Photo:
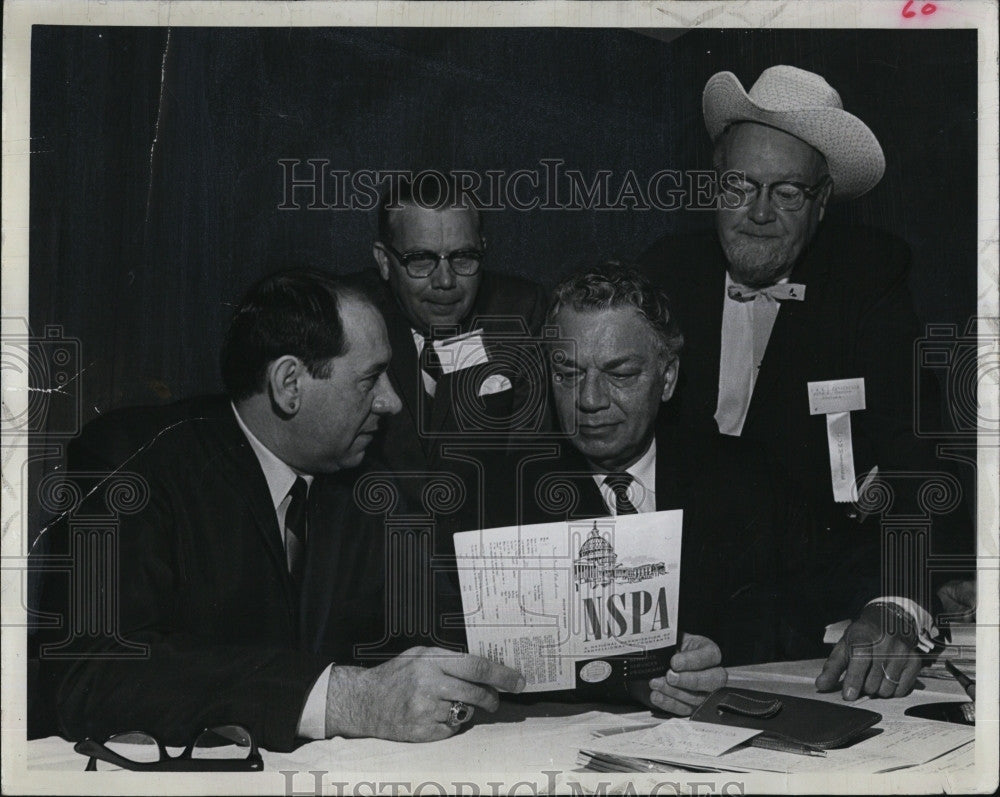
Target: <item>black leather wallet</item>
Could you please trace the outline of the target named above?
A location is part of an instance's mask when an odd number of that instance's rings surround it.
[[[811,699],[761,691],[725,687],[712,693],[692,715],[691,720],[759,730],[772,739],[820,750],[848,745],[881,720],[881,714],[869,710]]]
[[[677,651],[676,645],[639,653],[623,654],[576,662],[576,695],[584,700],[618,703],[638,702],[649,707],[653,707],[649,700],[650,689],[648,683],[650,679],[662,676],[667,672],[672,655]]]

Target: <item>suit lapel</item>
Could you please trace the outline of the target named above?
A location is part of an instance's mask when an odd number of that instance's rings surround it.
[[[820,305],[829,279],[829,263],[810,256],[810,252],[817,251],[816,247],[811,247],[791,275],[791,281],[806,284],[806,297],[804,301],[783,301],[771,334],[748,410],[744,433],[759,423],[767,423],[764,419],[778,407],[783,412],[806,412],[808,398],[804,376],[809,373],[808,362],[810,341],[807,334],[810,318],[815,312],[809,307]],[[784,396],[792,396],[796,406],[782,407]],[[797,379],[802,385],[793,384]]]
[[[407,439],[395,439],[390,444],[394,446],[409,447],[421,453],[424,460],[430,457],[428,437],[419,433],[427,426],[422,417],[423,408],[427,400],[421,380],[421,372],[412,330],[388,289],[383,286],[379,288],[379,306],[385,319],[392,355],[388,371],[390,379],[403,404],[401,412],[409,416],[409,423],[397,423],[392,426],[398,430],[413,430],[413,434],[406,434]]]
[[[453,414],[454,372],[443,375],[438,381],[435,391],[435,396],[431,404],[431,410],[429,428],[430,434],[438,434],[444,427]]]
[[[420,409],[418,390],[423,390],[418,381],[420,370],[415,345],[411,329],[400,314],[389,311],[385,313],[392,355],[389,368],[391,378],[404,406],[403,411],[410,413],[416,427]]]
[[[321,650],[337,591],[338,573],[343,573],[342,568],[349,567],[355,560],[345,552],[345,525],[343,521],[349,511],[352,494],[350,487],[351,476],[344,474],[318,475],[312,485],[309,506],[309,538],[300,605],[300,630],[302,643],[307,649],[315,652]],[[358,529],[352,527],[349,532],[360,533]]]
[[[690,307],[679,308],[678,317],[683,319],[682,329],[686,340],[686,349],[681,351],[679,380],[675,401],[681,404],[691,400],[689,396],[704,397],[707,406],[693,407],[694,413],[685,413],[690,417],[713,418],[718,400],[719,369],[722,339],[721,332],[725,285],[726,263],[718,243],[713,241],[716,257],[714,261],[699,265],[710,276],[703,280],[692,280],[692,289],[701,284],[701,292],[690,297]],[[695,390],[685,389],[684,383],[691,383]]]
[[[563,444],[565,468],[573,475],[568,477],[576,489],[579,500],[573,510],[569,520],[591,518],[609,515],[610,511],[607,506],[594,478],[590,467],[584,457],[566,440]]]
[[[677,443],[677,431],[675,427],[660,423],[656,436],[657,447],[655,484],[656,498],[656,511],[684,509],[685,497],[681,482],[683,472],[679,466],[678,452],[685,449]]]
[[[214,428],[218,429],[220,458],[213,467],[226,479],[234,493],[245,501],[273,565],[282,575],[283,590],[292,610],[296,609],[297,601],[291,580],[288,575],[286,555],[266,479],[258,461],[245,436],[239,428],[229,407]]]

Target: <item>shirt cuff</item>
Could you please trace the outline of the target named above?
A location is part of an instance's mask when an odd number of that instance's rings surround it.
[[[332,667],[330,663],[318,678],[308,696],[298,725],[297,737],[315,740],[325,739],[326,699]]]
[[[917,632],[917,648],[926,653],[934,649],[934,643],[933,638],[938,635],[938,631],[934,626],[930,614],[916,602],[908,598],[896,596],[886,596],[872,600],[866,605],[881,604],[892,604],[902,609],[913,619]]]

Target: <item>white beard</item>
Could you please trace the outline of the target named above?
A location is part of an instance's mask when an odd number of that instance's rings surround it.
[[[749,287],[761,287],[773,284],[790,273],[796,254],[791,251],[792,247],[786,242],[776,239],[763,239],[757,240],[744,236],[739,236],[735,242],[723,244],[726,257],[730,265],[728,269],[733,280]]]

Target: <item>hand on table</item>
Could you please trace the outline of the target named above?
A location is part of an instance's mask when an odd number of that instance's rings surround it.
[[[520,672],[481,657],[436,648],[414,647],[387,662],[368,670],[336,667],[332,670],[327,696],[326,735],[365,736],[401,741],[429,741],[448,738],[462,726],[447,724],[453,700],[491,712],[499,706],[498,689],[519,693],[525,686]]]
[[[854,700],[863,695],[877,696],[885,698],[905,696],[911,692],[921,665],[920,657],[915,650],[916,636],[913,626],[907,627],[899,622],[896,614],[878,605],[869,605],[863,610],[860,617],[850,625],[831,653],[816,681],[816,688],[822,692],[834,691],[839,687],[845,700]]]
[[[722,656],[719,647],[709,638],[691,634],[684,634],[679,651],[672,656],[669,669],[665,676],[652,679],[649,683],[651,691],[650,699],[654,706],[670,713],[685,716],[689,715],[705,700],[709,693],[724,686],[727,681],[727,671],[721,666]]]

